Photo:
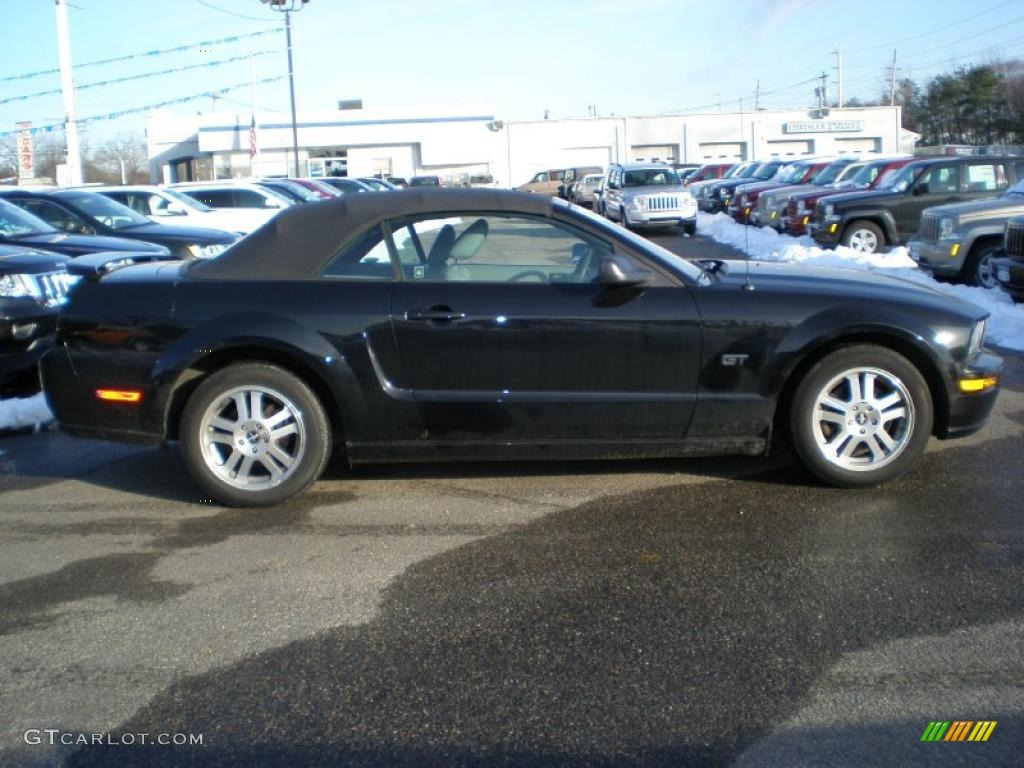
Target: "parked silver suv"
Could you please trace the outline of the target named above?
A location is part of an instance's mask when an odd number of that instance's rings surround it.
[[[656,225],[681,225],[688,234],[695,234],[697,206],[693,195],[683,184],[673,167],[657,163],[614,164],[609,168],[601,203],[602,210],[607,217],[618,221],[625,227]]]

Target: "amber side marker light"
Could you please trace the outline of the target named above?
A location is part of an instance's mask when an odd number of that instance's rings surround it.
[[[142,396],[142,392],[137,390],[96,389],[95,394],[96,398],[102,401],[135,404],[141,402]]]
[[[959,388],[961,392],[970,393],[980,392],[991,388],[997,385],[999,381],[999,377],[983,377],[985,378],[965,379],[959,380]]]

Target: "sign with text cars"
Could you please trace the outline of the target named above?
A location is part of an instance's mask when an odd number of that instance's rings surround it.
[[[31,122],[18,122],[16,125],[19,131],[17,139],[18,175],[19,179],[34,178],[33,157],[33,143],[31,131]]]
[[[784,124],[784,129],[787,134],[804,133],[817,133],[822,132],[826,133],[839,132],[859,132],[865,129],[865,121],[857,120],[817,120],[815,121],[804,121],[788,122]]]

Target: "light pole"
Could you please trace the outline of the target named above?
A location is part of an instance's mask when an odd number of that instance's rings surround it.
[[[267,4],[274,10],[283,13],[285,17],[286,40],[287,52],[291,115],[292,139],[294,163],[294,176],[299,178],[299,162],[297,128],[294,82],[290,20],[290,13],[300,11],[309,0],[261,0],[261,2]]]

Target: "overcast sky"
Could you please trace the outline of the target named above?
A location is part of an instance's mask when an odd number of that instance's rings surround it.
[[[1024,57],[1024,2],[1020,0],[818,0],[702,1],[692,0],[514,0],[314,0],[292,17],[298,110],[333,110],[340,98],[362,98],[366,108],[424,115],[480,106],[499,117],[514,119],[587,115],[590,104],[602,115],[651,114],[688,110],[736,109],[740,97],[748,110],[760,79],[761,107],[803,107],[814,102],[812,77],[828,72],[830,93],[836,93],[835,49],[843,49],[844,96],[876,97],[883,87],[895,47],[899,74],[921,80],[958,65]],[[99,66],[86,66],[93,61],[281,27],[282,19],[259,0],[71,0],[70,33],[76,84],[80,86],[133,75],[246,56],[251,50],[256,80],[286,73],[283,33]],[[100,115],[242,84],[218,102],[217,110],[250,111],[250,63],[242,61],[78,92],[79,116]],[[0,0],[6,22],[0,78],[57,67],[54,0]],[[59,94],[0,104],[0,132],[13,129],[16,119],[43,125],[62,120]],[[54,74],[0,83],[0,100],[60,88]],[[286,80],[257,88],[260,110],[288,112]],[[99,139],[117,132],[142,129],[145,120],[141,116],[91,124],[90,133]],[[213,100],[204,98],[170,108],[181,112],[210,111]]]

